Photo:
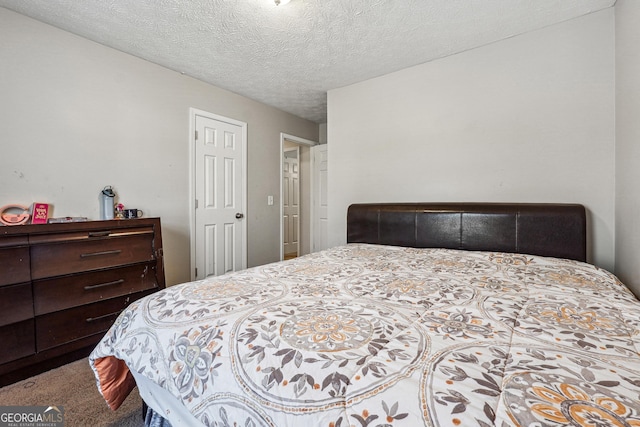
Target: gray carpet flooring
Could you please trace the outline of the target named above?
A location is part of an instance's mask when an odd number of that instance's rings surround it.
[[[139,427],[144,425],[142,419],[142,401],[136,389],[132,391],[123,404],[117,411],[113,411],[108,407],[97,389],[95,378],[87,359],[82,359],[16,383],[0,388],[0,406],[61,406],[64,410],[64,427]]]

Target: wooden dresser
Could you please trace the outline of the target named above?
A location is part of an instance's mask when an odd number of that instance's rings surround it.
[[[0,227],[0,386],[8,384],[87,355],[108,329],[121,311],[133,301],[165,287],[161,230],[159,218],[97,221],[58,224],[7,226]]]

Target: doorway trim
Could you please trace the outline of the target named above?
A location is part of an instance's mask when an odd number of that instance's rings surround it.
[[[280,133],[280,181],[280,190],[279,205],[280,214],[279,218],[280,226],[280,260],[284,260],[284,236],[283,217],[284,213],[283,208],[283,168],[284,148],[285,140],[301,145],[305,145],[311,147],[317,145],[319,142],[285,133]],[[308,189],[311,195],[312,190],[311,182]],[[313,230],[313,220],[310,225],[311,229],[311,234]],[[298,253],[300,252],[300,248],[298,248]]]
[[[327,205],[323,209],[323,191],[325,192],[324,197],[324,201],[326,204],[327,178],[325,174],[324,178],[321,173],[322,169],[323,159],[322,152],[324,152],[324,162],[326,166],[328,162],[326,156],[328,144],[319,144],[311,148],[311,184],[312,190],[311,197],[312,201],[311,214],[312,229],[311,238],[311,252],[316,252],[320,250],[328,248],[326,224],[323,230],[322,221],[327,218],[327,211],[323,212]]]
[[[243,269],[247,269],[247,254],[248,248],[247,223],[249,216],[247,213],[248,208],[247,201],[248,176],[247,163],[247,123],[191,107],[189,110],[189,134],[188,138],[189,144],[189,207],[190,249],[190,273],[191,281],[195,280],[196,276],[196,241],[195,237],[196,229],[196,150],[195,146],[196,142],[196,116],[203,116],[218,121],[229,123],[241,127],[242,131],[242,136],[241,140],[242,148],[242,159],[241,159],[243,171],[242,198],[244,218],[241,222],[242,232],[242,259],[241,264]]]

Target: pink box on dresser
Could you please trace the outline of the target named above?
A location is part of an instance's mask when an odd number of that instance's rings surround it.
[[[33,203],[32,208],[32,215],[31,224],[45,224],[47,223],[50,211],[50,205],[43,203]]]

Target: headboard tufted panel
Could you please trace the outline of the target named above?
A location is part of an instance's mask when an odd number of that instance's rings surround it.
[[[586,237],[586,211],[583,205],[576,204],[490,203],[384,203],[380,204],[354,204],[349,207],[347,217],[347,243],[370,243],[399,246],[509,252],[548,256],[586,261],[587,246]]]

